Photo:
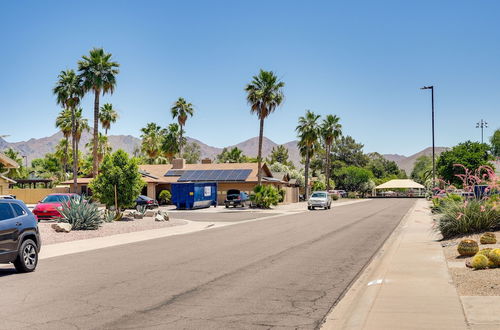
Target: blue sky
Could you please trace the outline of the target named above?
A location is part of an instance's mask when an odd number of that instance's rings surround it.
[[[430,93],[418,88],[430,84],[436,85],[436,145],[449,146],[468,139],[478,140],[481,134],[474,124],[483,117],[491,124],[484,134],[488,136],[500,125],[500,2],[495,0],[473,1],[399,1],[101,1],[1,1],[0,6],[0,33],[2,44],[0,55],[0,109],[3,134],[8,134],[11,142],[55,134],[54,119],[59,110],[51,91],[60,70],[76,67],[76,62],[93,47],[104,47],[121,65],[116,93],[104,96],[103,101],[112,103],[119,110],[120,118],[109,133],[139,135],[139,129],[152,120],[165,127],[171,121],[169,107],[181,95],[195,105],[196,115],[186,123],[188,135],[215,147],[234,144],[258,135],[258,120],[250,114],[243,89],[260,68],[275,71],[286,84],[284,105],[266,120],[265,135],[280,144],[295,139],[296,119],[308,109],[323,115],[331,113],[339,116],[345,132],[365,145],[365,150],[410,155],[430,145]],[[85,114],[90,120],[92,113],[92,98],[89,94],[83,102]]]

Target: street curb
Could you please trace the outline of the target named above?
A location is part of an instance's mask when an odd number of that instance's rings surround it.
[[[401,219],[399,223],[383,242],[380,247],[371,257],[367,264],[360,270],[335,302],[328,313],[324,318],[318,328],[328,330],[350,328],[354,329],[361,328],[369,313],[371,307],[379,291],[369,297],[369,301],[362,301],[362,295],[370,279],[374,278],[375,273],[391,250],[397,246],[401,239],[401,235],[416,207],[418,203],[418,199]]]

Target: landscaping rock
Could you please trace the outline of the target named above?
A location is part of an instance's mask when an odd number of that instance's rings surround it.
[[[144,215],[143,217],[143,214],[136,212],[133,214],[134,219],[143,219]]]
[[[157,213],[157,211],[151,210],[147,210],[145,214],[143,215],[146,217],[156,217]]]
[[[67,233],[71,231],[72,227],[72,225],[68,223],[55,223],[50,226],[57,232],[65,232]]]
[[[162,221],[168,221],[170,220],[169,217],[168,213],[160,210],[159,212],[158,210],[158,215],[163,217],[164,220]]]
[[[158,214],[155,216],[155,221],[165,221],[164,217],[162,215]]]

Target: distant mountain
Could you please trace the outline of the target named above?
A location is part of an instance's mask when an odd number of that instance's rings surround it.
[[[387,159],[396,162],[401,169],[405,170],[406,173],[409,177],[414,167],[415,162],[419,157],[424,155],[432,157],[432,146],[425,149],[408,157],[406,156],[395,154],[384,154],[383,156]],[[441,153],[450,149],[446,147],[436,147],[435,150],[436,157],[440,155]]]

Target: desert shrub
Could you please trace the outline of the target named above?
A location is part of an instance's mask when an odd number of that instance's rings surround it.
[[[335,201],[339,199],[339,195],[337,194],[331,194],[332,201],[333,200]]]
[[[353,199],[358,198],[358,197],[356,193],[357,192],[348,192],[347,197],[348,198]]]
[[[68,223],[72,225],[72,230],[93,230],[98,229],[102,222],[101,213],[95,203],[91,203],[79,196],[78,196],[65,203],[62,203],[62,207],[59,211],[61,215],[60,220],[62,222]]]
[[[500,211],[495,207],[482,200],[470,200],[472,201],[460,202],[446,202],[442,207],[442,214],[438,219],[437,228],[445,238],[475,233],[480,232],[489,231],[500,225]]]
[[[162,190],[159,194],[159,199],[162,204],[168,204],[171,200],[171,192],[168,190]]]
[[[280,199],[280,195],[278,189],[271,185],[261,185],[255,187],[252,194],[250,196],[251,202],[256,206],[262,208],[269,208],[278,204]]]
[[[279,189],[279,193],[280,197],[279,202],[280,203],[284,202],[286,194],[286,190],[284,189]]]

